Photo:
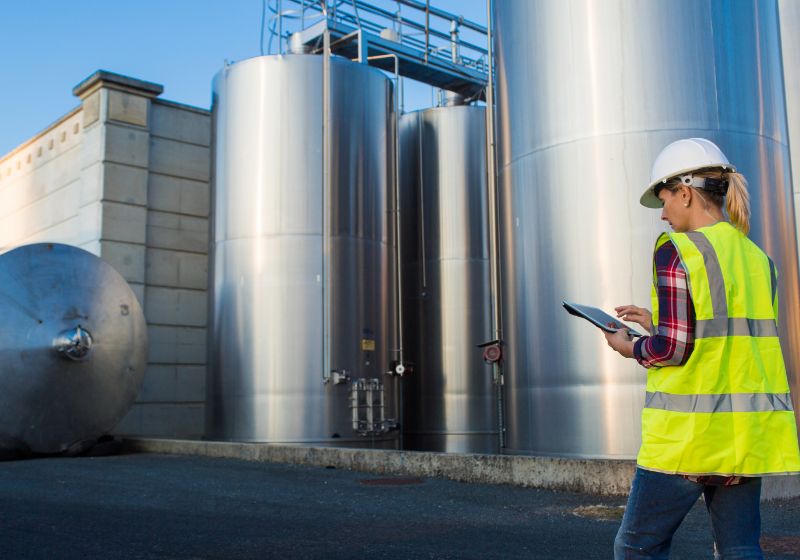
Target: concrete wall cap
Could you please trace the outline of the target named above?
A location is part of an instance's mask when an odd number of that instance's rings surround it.
[[[83,99],[98,89],[105,87],[152,98],[161,94],[164,89],[163,85],[145,81],[115,73],[103,70],[98,70],[89,76],[74,87],[72,91],[73,95]]]
[[[159,105],[170,107],[195,113],[200,114],[204,116],[211,116],[211,110],[191,105],[173,101],[162,99],[158,99],[153,102]]]

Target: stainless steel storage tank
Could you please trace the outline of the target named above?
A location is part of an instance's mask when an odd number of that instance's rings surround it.
[[[401,228],[404,278],[404,337],[406,358],[415,364],[413,373],[403,379],[404,411],[403,448],[434,451],[496,453],[498,449],[497,419],[491,367],[483,363],[480,345],[491,338],[486,196],[485,113],[484,108],[467,106],[448,106],[402,115],[400,123]]]
[[[786,102],[789,142],[792,172],[795,209],[800,207],[800,146],[800,3],[795,0],[778,0],[779,10],[780,30]],[[798,224],[797,232],[800,232],[800,224]]]
[[[599,3],[592,0],[506,0],[494,3],[497,66],[498,150],[504,318],[507,364],[508,452],[628,458],[638,451],[645,374],[640,366],[613,353],[595,328],[566,314],[559,305],[563,297],[611,310],[617,304],[632,303],[648,307],[653,242],[666,225],[659,223],[659,213],[638,205],[653,159],[666,144],[682,137],[706,137],[717,143],[751,182],[754,239],[775,259],[780,270],[781,330],[788,369],[797,399],[800,341],[797,258],[776,2],[772,0],[642,2],[638,0],[617,0]]]
[[[392,83],[377,69],[331,57],[329,111],[325,111],[324,58],[312,55],[285,55],[253,58],[226,67],[215,77],[213,89],[214,149],[207,436],[220,440],[394,446],[397,437],[392,425],[397,419],[395,381],[387,375],[394,346],[391,273],[390,188],[394,166]],[[330,133],[330,176],[325,180],[324,134]]]
[[[103,260],[79,248],[54,243],[41,243],[18,247],[0,255],[0,446],[39,453],[56,453],[68,450],[74,444],[95,439],[113,429],[130,408],[141,386],[147,361],[147,332],[143,313],[134,293],[119,273]]]

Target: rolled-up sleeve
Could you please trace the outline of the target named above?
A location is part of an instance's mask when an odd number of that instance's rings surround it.
[[[694,344],[694,312],[686,274],[678,253],[672,242],[668,242],[657,249],[654,259],[656,272],[659,313],[658,324],[653,335],[639,338],[634,345],[634,356],[641,365],[647,368],[682,365],[690,358]]]

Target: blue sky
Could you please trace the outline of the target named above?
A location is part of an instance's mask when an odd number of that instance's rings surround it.
[[[210,82],[225,60],[239,60],[259,55],[262,0],[138,0],[125,2],[118,0],[28,0],[4,3],[0,47],[4,63],[0,93],[0,157],[46,127],[79,103],[71,92],[76,84],[99,68],[162,84],[165,88],[162,98],[207,108],[210,103]],[[486,25],[486,0],[431,0],[432,5]],[[406,110],[430,106],[430,89],[406,84]],[[389,9],[395,4],[391,0],[372,0],[376,4]]]

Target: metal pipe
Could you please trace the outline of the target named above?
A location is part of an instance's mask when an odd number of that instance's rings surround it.
[[[354,31],[349,33],[330,43],[329,47],[332,48],[340,44],[348,43],[353,39],[357,37],[359,41],[363,40],[359,31]]]
[[[398,35],[400,35],[400,32],[402,24],[402,17],[401,6],[398,2],[397,7],[397,12],[396,10],[395,15],[398,25]]]
[[[499,235],[495,146],[494,109],[494,63],[492,51],[492,0],[487,0],[487,23],[488,79],[486,91],[487,181],[487,196],[490,254],[490,287],[492,303],[492,323],[494,331],[493,338],[502,344],[502,326],[500,286],[501,282],[499,260]],[[493,377],[495,382],[497,399],[498,427],[500,452],[505,448],[504,439],[503,384],[504,385],[502,359],[493,363]]]
[[[400,229],[399,154],[399,118],[397,94],[395,89],[395,118],[393,135],[395,140],[394,149],[394,208],[395,260],[396,282],[396,296],[395,300],[397,323],[397,353],[399,365],[404,365],[402,322],[403,324],[402,302],[401,246]],[[391,58],[395,59],[395,83],[399,82],[399,56],[392,54],[369,56],[368,60]]]
[[[374,405],[373,384],[370,380],[365,383],[365,410],[366,430],[370,432],[374,430]]]
[[[426,0],[425,13],[425,45],[424,60],[426,64],[428,63],[429,49],[429,41],[430,19],[430,0]]]
[[[396,124],[398,125],[398,129],[395,136],[395,140],[399,142],[399,119],[404,112],[404,90],[403,79],[398,72],[397,77],[398,110],[396,114]],[[398,41],[401,45],[404,39],[403,28],[403,20],[399,5],[397,13],[398,17]],[[399,154],[399,144],[396,148],[396,153]],[[399,167],[399,159],[397,164]],[[399,170],[397,175],[399,178]],[[398,182],[398,190],[399,188],[399,180]]]
[[[417,128],[418,136],[418,168],[419,198],[418,202],[419,210],[420,251],[421,255],[420,261],[421,265],[422,281],[422,288],[427,290],[427,263],[426,265],[427,256],[425,240],[425,215],[424,192],[424,176],[422,138],[422,123],[420,122]],[[418,121],[422,121],[423,115],[419,112],[417,116]]]
[[[331,133],[330,98],[330,68],[331,64],[330,43],[330,32],[326,29],[323,34],[323,167],[322,171],[323,205],[323,310],[323,376],[331,373],[331,293],[332,289],[331,266],[332,255],[331,224],[332,201],[331,190],[331,150],[332,146]]]
[[[400,211],[399,170],[399,100],[396,95],[395,100],[394,139],[394,180],[395,216],[395,236],[396,282],[398,345],[398,360],[400,365],[404,366],[404,358],[403,349],[404,345],[402,327],[403,323],[402,302],[403,291],[401,258]],[[399,59],[396,55],[392,55],[395,59],[395,70],[396,84],[399,84]]]
[[[385,394],[384,387],[381,382],[376,383],[379,394],[379,428],[382,432],[386,428],[385,407]]]
[[[402,448],[402,392],[399,385],[399,377],[405,369],[403,349],[404,342],[403,338],[402,285],[400,205],[399,148],[399,118],[397,92],[395,88],[395,114],[393,135],[394,139],[394,183],[393,187],[394,195],[394,226],[395,248],[395,280],[396,284],[395,295],[395,307],[397,346],[396,350],[397,356],[397,364],[393,370],[395,403],[400,429],[400,448]],[[399,56],[392,54],[369,56],[368,60],[391,58],[395,59],[395,84],[399,83]]]
[[[402,75],[399,79],[399,108],[398,117],[405,113],[404,106],[404,83]]]
[[[351,416],[353,431],[358,432],[360,428],[359,425],[359,386],[360,380],[357,380],[352,383],[351,388],[350,396]]]
[[[354,10],[356,20],[359,31],[362,27],[359,14],[357,5],[355,0],[351,0],[352,5]]]
[[[398,105],[397,90],[395,93],[394,146],[394,160],[395,230],[396,287],[397,323],[396,327],[398,334],[398,357],[399,365],[405,370],[403,351],[404,344],[403,335],[403,318],[402,307],[403,303],[402,292],[402,269],[400,207],[399,130],[400,111]],[[402,391],[400,385],[400,375],[394,375],[393,384],[394,384],[395,402],[400,430],[399,444],[401,449],[403,448],[403,436],[402,432],[403,412]],[[399,66],[399,59],[396,55],[392,55],[395,60],[395,77],[398,88],[400,83]]]
[[[458,45],[458,22],[452,19],[450,27],[450,35],[451,55],[451,59],[454,64],[458,64],[458,54],[459,50]]]

